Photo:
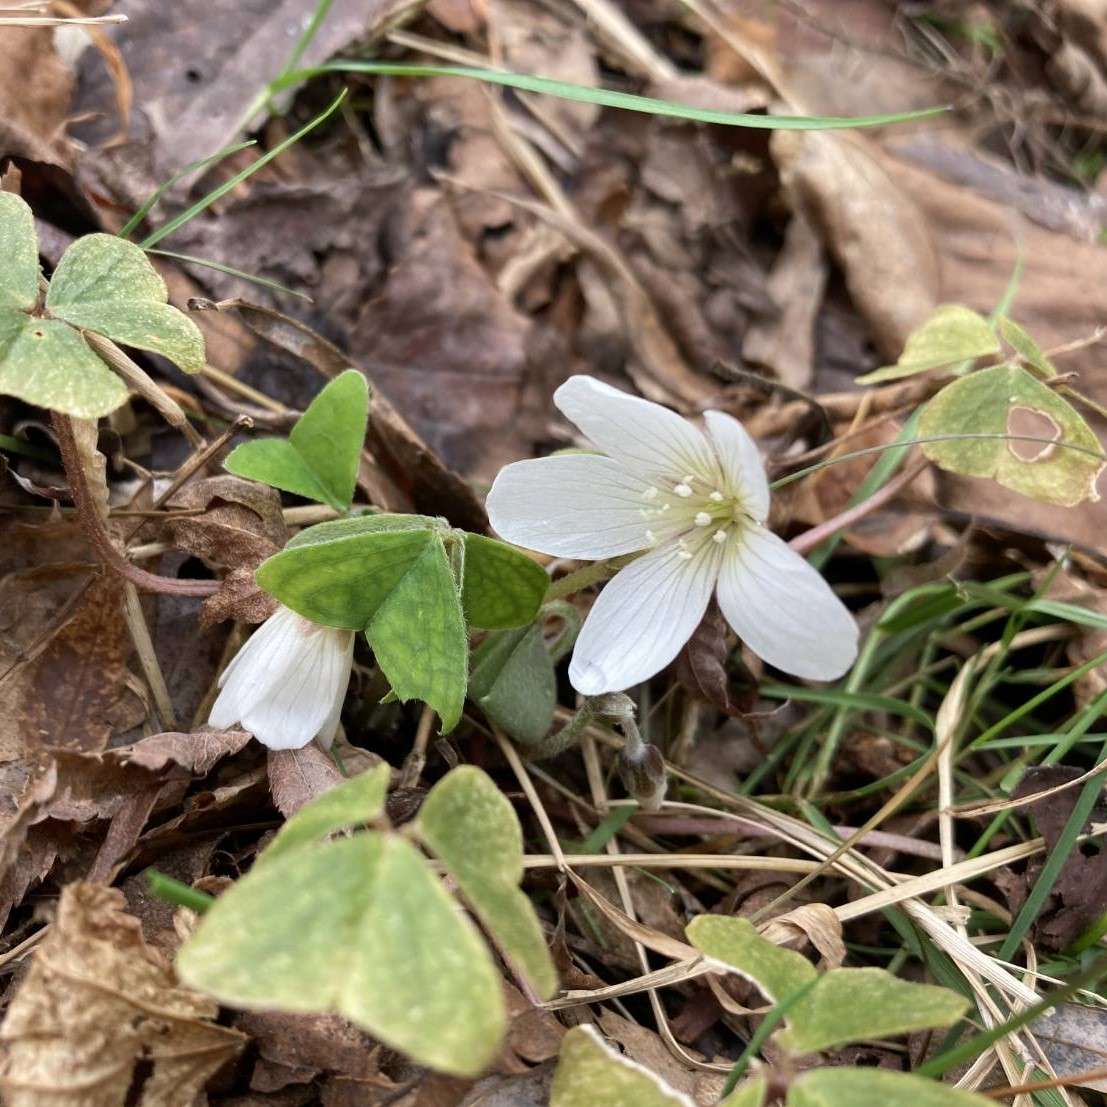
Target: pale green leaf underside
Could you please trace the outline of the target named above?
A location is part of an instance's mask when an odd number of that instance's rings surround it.
[[[537,915],[529,900],[518,887],[523,874],[522,833],[513,807],[486,773],[472,766],[461,766],[451,771],[433,787],[420,810],[419,831],[428,847],[443,861],[470,905],[511,963],[525,977],[540,999],[550,999],[557,989],[557,977]]]
[[[788,1010],[787,1019],[789,1027],[778,1036],[782,1047],[798,1053],[814,1052],[845,1043],[894,1036],[918,1030],[950,1026],[965,1013],[969,1002],[953,991],[945,988],[902,980],[880,968],[843,968],[829,971]]]
[[[32,210],[21,197],[9,192],[0,192],[0,256],[3,260],[0,270],[0,309],[31,310],[38,299],[38,281],[39,271],[37,241]]]
[[[901,378],[929,370],[1000,352],[1000,344],[988,321],[981,315],[962,305],[951,304],[941,306],[918,328],[908,337],[904,350],[896,364],[884,367],[858,378],[858,383],[872,384]]]
[[[553,663],[545,644],[543,626],[538,622],[530,626],[489,635],[474,652],[469,684],[469,696],[479,705],[489,718],[500,726],[513,738],[526,745],[537,744],[547,733],[552,723],[556,704],[556,677]]]
[[[241,444],[226,458],[225,467],[233,473],[345,510],[349,508],[355,491],[359,460],[368,418],[368,387],[363,375],[356,370],[347,370],[326,385],[315,398],[293,428],[288,439],[264,439]]]
[[[194,322],[169,304],[166,286],[140,247],[110,234],[92,234],[76,240],[65,252],[52,277],[46,299],[46,309],[53,316],[83,329],[93,331],[121,344],[161,354],[187,372],[201,372],[205,363],[203,336]]]
[[[35,405],[80,418],[96,418],[115,410],[126,400],[128,393],[125,383],[93,353],[79,333],[63,322],[36,318],[8,309],[0,309],[0,393],[11,395]]]
[[[691,1099],[668,1086],[661,1078],[605,1046],[592,1024],[573,1027],[563,1039],[552,1084],[549,1107],[693,1107]]]
[[[965,475],[992,478],[1005,487],[1038,500],[1068,506],[1099,498],[1095,485],[1104,465],[1098,440],[1079,413],[1057,393],[1019,366],[1002,365],[980,370],[948,385],[926,405],[919,422],[920,437],[959,434],[1024,434],[1051,440],[1043,443],[995,438],[972,438],[923,443],[925,455],[944,469]],[[1061,441],[1081,448],[1072,450],[1052,443]]]
[[[379,817],[383,810],[390,776],[389,767],[383,763],[339,784],[304,806],[286,821],[258,859],[267,863],[293,849],[319,841],[336,831],[363,824]]]
[[[792,995],[812,982],[818,975],[812,964],[801,954],[781,947],[762,937],[748,919],[718,915],[702,915],[693,919],[685,929],[689,941],[709,957],[755,983],[768,999],[776,1003]]]
[[[419,1063],[460,1076],[475,1076],[497,1055],[506,1022],[500,980],[490,956],[474,927],[456,908],[417,850],[401,838],[370,833],[294,850],[251,871],[215,901],[177,957],[182,980],[232,1006],[306,1012],[336,1011]]]
[[[805,1073],[790,1088],[786,1101],[788,1107],[903,1107],[995,1107],[996,1101],[921,1077],[878,1068],[828,1067]]]

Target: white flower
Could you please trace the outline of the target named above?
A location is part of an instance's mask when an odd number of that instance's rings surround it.
[[[354,632],[319,625],[282,606],[247,641],[225,669],[219,681],[221,691],[209,714],[209,725],[223,729],[238,723],[270,749],[300,748],[316,737],[326,749],[333,743],[351,673]]]
[[[771,493],[756,445],[738,421],[723,412],[705,412],[706,434],[669,409],[620,391],[587,376],[574,376],[557,390],[553,401],[604,455],[570,454],[513,463],[499,472],[487,501],[492,526],[507,541],[548,554],[576,559],[604,559],[647,550],[615,575],[598,596],[576,644],[569,673],[573,686],[586,696],[618,691],[645,680],[671,662],[700,623],[714,590],[723,615],[749,648],[774,667],[800,677],[824,681],[842,676],[856,657],[858,631],[853,617],[814,568],[765,527]]]

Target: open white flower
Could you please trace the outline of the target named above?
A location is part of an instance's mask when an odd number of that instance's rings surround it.
[[[734,417],[715,411],[705,412],[706,435],[677,413],[584,376],[573,376],[554,393],[557,406],[604,455],[568,454],[514,463],[499,472],[487,501],[492,526],[507,541],[548,554],[576,559],[604,559],[646,550],[604,586],[575,645],[570,671],[571,684],[586,696],[622,690],[648,678],[672,661],[701,621],[714,591],[724,617],[752,651],[778,669],[807,679],[828,680],[843,675],[856,657],[858,632],[855,620],[816,570],[765,526],[771,493],[755,442]]]
[[[225,669],[219,681],[221,691],[210,712],[209,724],[222,729],[238,723],[270,749],[300,748],[315,738],[328,749],[334,740],[351,673],[354,632],[321,626],[282,606],[247,641]]]

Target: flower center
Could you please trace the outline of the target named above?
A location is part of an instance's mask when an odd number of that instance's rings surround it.
[[[750,520],[750,514],[740,498],[694,474],[689,474],[671,481],[661,480],[647,488],[643,494],[642,514],[646,522],[646,537],[651,546],[676,540],[680,557],[691,559],[707,543],[724,544]]]

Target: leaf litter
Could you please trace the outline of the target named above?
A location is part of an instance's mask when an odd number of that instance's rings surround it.
[[[209,4],[119,0],[97,37],[0,27],[0,155],[19,169],[3,183],[31,206],[48,278],[71,241],[102,242],[185,164],[254,138],[163,192],[136,241],[313,120],[346,82],[356,92],[328,122],[172,234],[168,249],[224,267],[153,257],[172,303],[205,335],[202,365],[188,329],[187,380],[98,302],[63,325],[100,327],[136,350],[131,399],[76,435],[90,502],[130,577],[87,540],[48,415],[7,395],[0,407],[0,607],[0,963],[6,966],[2,1093],[10,1103],[417,1104],[658,1102],[836,1104],[906,1094],[855,1060],[904,1076],[1086,971],[1105,930],[1099,802],[1073,823],[1103,741],[1101,338],[1105,211],[1100,113],[1107,72],[1104,13],[1070,0],[1018,17],[1001,5],[780,4],[764,11],[722,0],[495,4]],[[862,658],[842,683],[812,686],[764,668],[711,611],[674,664],[633,693],[643,742],[663,756],[669,795],[657,814],[625,813],[609,715],[580,719],[565,675],[563,615],[483,635],[462,722],[443,737],[429,709],[387,695],[397,662],[359,642],[335,747],[264,752],[246,731],[205,728],[219,672],[275,604],[254,573],[300,531],[354,504],[439,518],[479,535],[488,529],[482,497],[504,463],[585,445],[550,403],[554,389],[581,372],[694,416],[713,407],[745,421],[776,479],[831,461],[778,490],[770,523],[787,540],[829,524],[834,543],[813,548],[862,628]],[[198,917],[150,896],[148,866],[206,895],[227,895],[296,812],[387,763],[390,819],[326,844],[342,853],[376,841],[425,879],[424,931],[446,959],[424,995],[411,986],[412,931],[392,936],[393,982],[342,999],[340,1013],[292,1013],[308,991],[286,984],[280,1011],[236,1007],[230,964],[211,997],[180,982],[172,966]],[[892,967],[903,984],[952,987],[973,1010],[946,1038],[896,994],[903,1042],[852,1047],[821,1025],[809,1038],[828,1076],[787,1075],[803,998],[775,1025],[758,987],[697,963],[684,929],[697,918],[744,920],[833,981]],[[914,1083],[915,1102],[965,1103],[982,1090],[1013,1102],[1096,1102],[1104,1065],[1098,976],[1049,1012],[946,1068],[964,1088]],[[265,82],[337,58],[502,68],[735,112],[861,116],[956,102],[945,117],[865,132],[746,132],[448,77],[320,74],[270,98]],[[297,455],[308,476],[266,488],[261,452],[299,449],[295,425],[325,384],[352,373],[369,384],[365,446],[336,479],[318,438]],[[388,1005],[389,993],[430,1003],[455,970],[445,953],[469,942],[494,1015],[484,1028],[442,1021],[431,1045]],[[519,823],[502,841],[467,830],[468,807],[421,802],[456,764],[481,777],[473,807]],[[331,972],[346,941],[312,888],[262,888],[271,915],[305,889],[304,927],[322,925],[311,952]],[[925,403],[912,437],[932,437],[866,485],[913,413]],[[890,501],[863,506],[899,470],[911,479]],[[397,882],[386,903],[359,907],[385,915],[415,886]],[[596,583],[570,600],[579,624]],[[542,560],[557,582],[576,566]]]

